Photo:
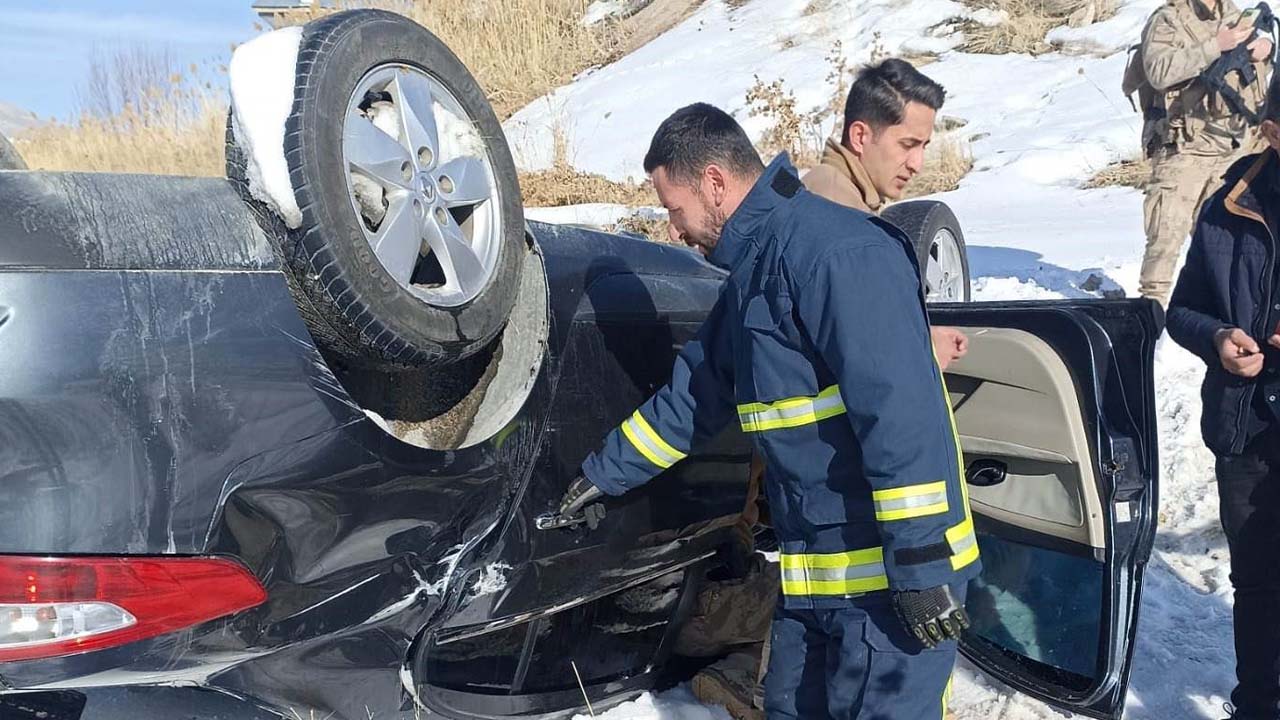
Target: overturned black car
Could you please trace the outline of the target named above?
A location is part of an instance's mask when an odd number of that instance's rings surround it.
[[[427,31],[391,14],[361,11],[330,16],[303,29],[297,56],[297,87],[283,142],[301,218],[291,226],[263,205],[239,130],[231,124],[227,180],[0,171],[0,719],[53,720],[491,717],[566,714],[681,679],[672,640],[746,501],[750,443],[733,427],[640,491],[606,501],[597,525],[538,529],[587,453],[657,387],[718,296],[723,275],[688,250],[580,228],[524,223],[514,169],[496,118],[462,64]],[[1100,718],[1117,717],[1124,701],[1143,572],[1154,534],[1157,472],[1151,365],[1159,312],[1141,300],[934,305],[935,321],[967,328],[971,353],[948,373],[986,571],[970,593],[966,656],[1001,680],[1067,709]],[[893,211],[918,243],[932,297],[967,300],[962,237],[945,205],[914,202]]]

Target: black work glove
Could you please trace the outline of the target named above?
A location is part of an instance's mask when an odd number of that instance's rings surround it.
[[[567,518],[579,514],[586,505],[602,497],[605,494],[583,475],[579,474],[570,484],[561,500],[558,511],[561,516]]]
[[[927,647],[932,649],[945,640],[959,638],[963,630],[970,628],[970,622],[962,606],[953,595],[949,586],[944,585],[920,591],[901,591],[893,593],[893,605],[906,630]]]

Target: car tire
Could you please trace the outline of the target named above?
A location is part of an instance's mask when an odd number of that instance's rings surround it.
[[[399,15],[374,9],[336,13],[304,26],[298,52],[294,104],[285,126],[284,151],[303,222],[292,230],[257,201],[249,202],[279,251],[301,311],[319,345],[354,365],[387,370],[452,364],[485,349],[503,329],[515,299],[526,247],[522,204],[515,167],[500,124],[477,82],[447,46],[424,28]],[[244,158],[229,127],[226,172],[243,196],[249,199]]]
[[[17,151],[4,135],[0,133],[0,170],[27,170],[27,166]]]
[[[969,265],[964,237],[959,223],[953,212],[944,202],[926,200],[897,203],[886,208],[882,214],[883,219],[891,222],[906,233],[916,253],[927,302],[969,302],[971,293]]]

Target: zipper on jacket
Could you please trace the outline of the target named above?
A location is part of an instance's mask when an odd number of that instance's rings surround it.
[[[1264,222],[1259,222],[1266,231],[1270,241],[1267,248],[1267,260],[1262,281],[1262,312],[1260,318],[1256,318],[1252,329],[1256,338],[1265,332],[1265,328],[1259,328],[1259,321],[1268,319],[1274,302],[1273,293],[1273,283],[1276,237],[1271,228]],[[1249,384],[1242,396],[1237,412],[1236,431],[1231,445],[1233,452],[1237,453],[1243,452],[1246,419],[1245,414],[1245,402],[1251,402],[1257,388],[1256,382]]]

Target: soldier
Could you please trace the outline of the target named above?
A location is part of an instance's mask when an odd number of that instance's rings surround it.
[[[1237,159],[1256,150],[1256,139],[1246,118],[1219,92],[1211,90],[1203,75],[1218,58],[1245,43],[1255,64],[1270,60],[1273,44],[1262,35],[1250,41],[1253,31],[1252,22],[1238,23],[1241,13],[1231,0],[1168,0],[1150,17],[1131,70],[1142,69],[1137,89],[1144,105],[1144,148],[1154,167],[1145,193],[1144,220],[1147,241],[1140,277],[1140,294],[1167,304],[1180,251],[1203,202],[1213,193],[1226,169]],[[1260,109],[1265,92],[1265,68],[1259,68],[1258,81],[1242,88],[1238,72],[1228,78],[1251,113]]]

